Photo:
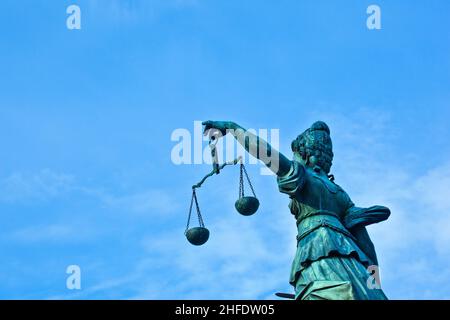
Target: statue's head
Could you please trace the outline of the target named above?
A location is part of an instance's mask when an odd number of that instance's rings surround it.
[[[321,121],[317,121],[309,128],[301,134],[292,142],[291,147],[296,157],[307,165],[313,167],[319,167],[327,174],[329,173],[332,165],[333,156],[332,145],[329,128],[325,122]]]

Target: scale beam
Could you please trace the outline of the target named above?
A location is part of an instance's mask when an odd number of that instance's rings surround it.
[[[210,173],[206,175],[196,184],[192,186],[192,189],[196,189],[201,187],[202,185],[207,179],[215,174],[219,174],[220,172],[225,166],[230,165],[236,165],[237,163],[242,161],[242,156],[240,156],[232,161],[226,162],[216,168],[213,169]]]

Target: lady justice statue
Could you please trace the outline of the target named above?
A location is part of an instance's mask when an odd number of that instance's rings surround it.
[[[279,191],[288,195],[290,199],[289,209],[295,217],[298,230],[296,255],[292,264],[290,283],[295,289],[295,299],[307,300],[316,299],[387,299],[380,287],[368,285],[371,276],[367,268],[378,265],[374,247],[366,230],[365,226],[385,220],[390,216],[390,210],[382,206],[375,206],[368,208],[360,208],[355,206],[346,192],[334,182],[334,177],[330,173],[333,157],[332,144],[329,127],[322,121],[316,122],[296,138],[292,143],[293,159],[291,160],[271,147],[267,142],[233,122],[221,121],[205,121],[205,134],[212,131],[218,131],[223,135],[231,133],[247,152],[264,162],[277,176]],[[267,162],[268,157],[273,160]]]

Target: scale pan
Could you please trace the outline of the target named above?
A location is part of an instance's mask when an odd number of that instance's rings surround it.
[[[203,227],[193,227],[195,228],[190,228],[186,233],[186,237],[189,242],[194,245],[198,246],[202,245],[207,242],[209,238],[209,234],[210,234],[208,229]]]
[[[241,197],[236,201],[235,206],[236,210],[241,214],[245,216],[249,216],[252,215],[258,210],[259,206],[259,200],[255,197]]]

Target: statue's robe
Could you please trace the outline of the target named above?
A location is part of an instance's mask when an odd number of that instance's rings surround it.
[[[279,191],[289,195],[291,199],[290,208],[296,219],[298,228],[296,257],[293,262],[290,277],[290,283],[295,287],[296,299],[387,299],[382,290],[377,288],[373,288],[368,267],[377,264],[377,260],[374,247],[365,228],[366,225],[387,219],[390,213],[387,207],[377,206],[365,209],[355,207],[346,192],[322,173],[318,173],[294,160],[291,169],[285,176],[278,178]]]

